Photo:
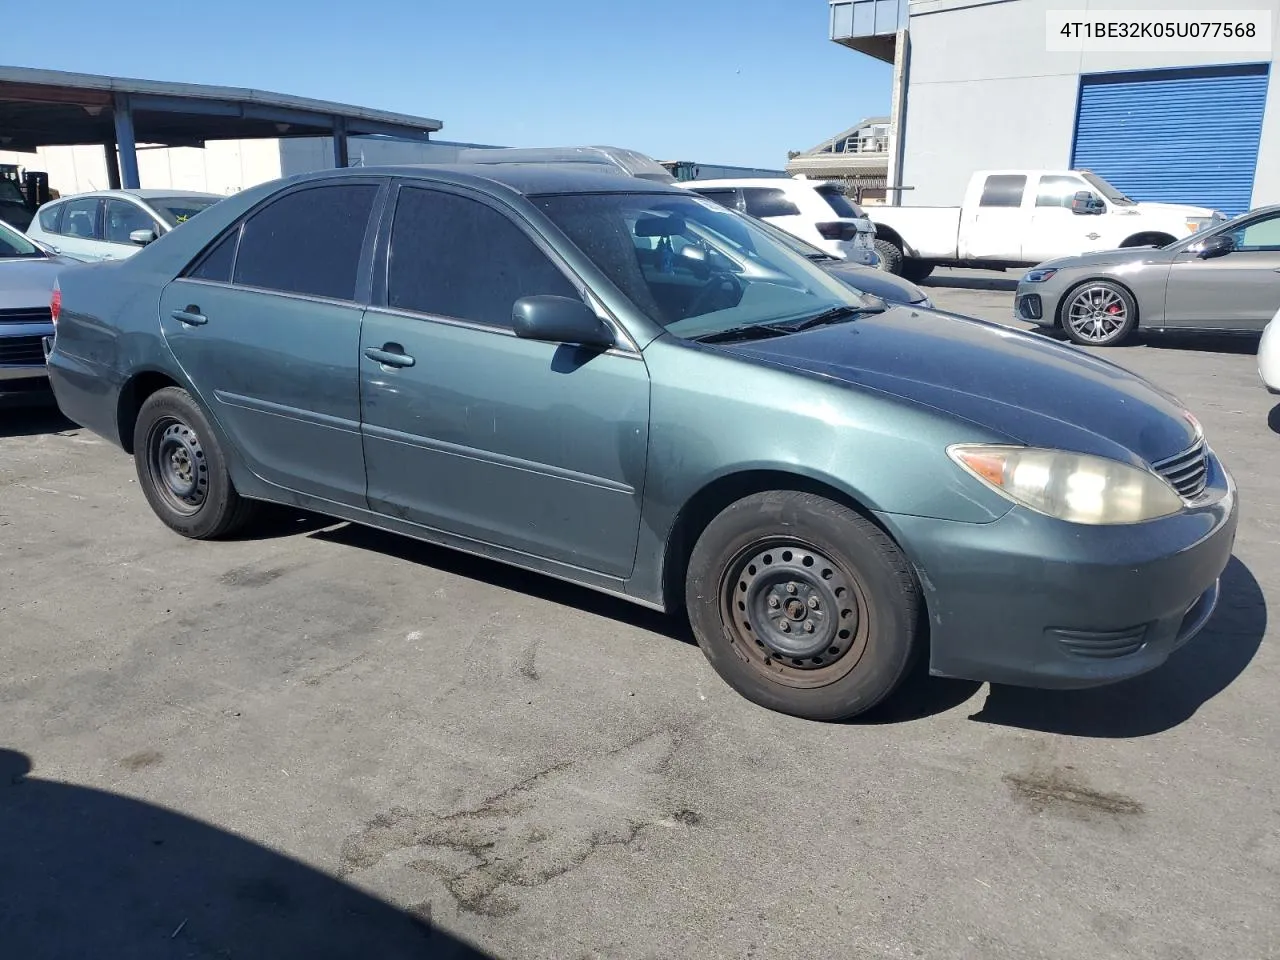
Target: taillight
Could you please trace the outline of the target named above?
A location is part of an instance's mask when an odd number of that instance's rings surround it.
[[[839,240],[850,241],[856,238],[857,228],[854,223],[841,221],[817,223],[816,227],[823,238],[829,240]]]
[[[61,307],[61,291],[56,285],[52,292],[50,303],[50,310],[52,322],[56,328],[60,313]]]

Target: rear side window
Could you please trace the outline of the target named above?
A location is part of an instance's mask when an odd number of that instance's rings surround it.
[[[100,200],[96,198],[70,199],[66,204],[61,223],[60,233],[66,236],[81,239],[101,239],[99,216]]]
[[[815,188],[817,192],[837,216],[841,218],[862,218],[862,212],[842,193],[835,186]]]
[[[65,204],[53,204],[41,208],[38,214],[39,225],[42,230],[49,233],[60,233],[59,223]]]
[[[733,190],[698,190],[694,191],[699,195],[720,205],[729,209],[737,209],[737,193]]]
[[[379,186],[368,184],[339,184],[310,188],[285,195],[248,218],[244,225],[235,266],[234,284],[298,294],[344,300],[354,299],[364,239]]]
[[[987,178],[979,206],[990,207],[1017,207],[1021,206],[1027,179],[1026,175],[992,175]]]
[[[572,283],[521,229],[506,217],[483,203],[448,193],[407,187],[400,190],[392,232],[388,278],[388,306],[427,314],[455,318],[496,327],[510,327],[514,301],[526,295],[552,295],[580,298]]]
[[[187,275],[191,278],[226,283],[230,283],[236,250],[236,243],[240,231],[236,228],[211,248]]]
[[[745,200],[746,213],[756,217],[796,216],[800,214],[798,207],[788,198],[782,189],[744,188],[742,192]]]

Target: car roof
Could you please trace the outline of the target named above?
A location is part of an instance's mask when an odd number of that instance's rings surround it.
[[[180,189],[146,188],[124,188],[120,189],[96,190],[64,195],[58,198],[58,202],[70,199],[84,198],[128,196],[143,200],[180,197],[193,197],[223,199],[223,195],[206,192]]]
[[[763,187],[776,189],[803,185],[811,188],[817,186],[814,182],[797,180],[791,177],[766,177],[762,178],[732,178],[685,181],[686,188],[698,188],[707,187],[714,188],[737,187]]]
[[[598,172],[599,164],[551,163],[456,164],[430,164],[379,166],[335,169],[299,175],[290,179],[291,183],[322,180],[355,175],[372,175],[431,180],[476,186],[486,190],[491,184],[498,184],[520,194],[527,195],[578,193],[683,193],[675,186],[626,175],[622,171]]]

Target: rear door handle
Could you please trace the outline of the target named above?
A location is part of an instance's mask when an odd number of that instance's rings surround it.
[[[201,313],[199,307],[195,305],[188,305],[185,309],[173,310],[171,316],[175,319],[187,325],[194,326],[203,325],[208,322],[208,318]]]
[[[415,366],[415,358],[403,352],[403,348],[399,344],[389,343],[380,348],[368,347],[365,351],[365,357],[385,366],[404,368]]]

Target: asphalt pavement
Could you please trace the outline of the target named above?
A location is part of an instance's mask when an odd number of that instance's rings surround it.
[[[697,958],[1031,960],[1238,960],[1280,957],[1279,658],[1267,598],[1280,597],[1279,410],[1255,376],[1255,339],[1152,337],[1103,353],[1172,390],[1191,406],[1240,485],[1242,521],[1220,608],[1207,630],[1158,672],[1109,689],[1050,693],[919,678],[887,707],[863,721],[828,726],[766,713],[726,688],[676,622],[558,582],[326,519],[280,511],[246,540],[193,544],[169,532],[149,513],[128,456],[49,411],[0,414],[0,941],[9,957],[304,957]],[[1009,322],[1013,275],[946,270],[926,283],[938,306]]]

